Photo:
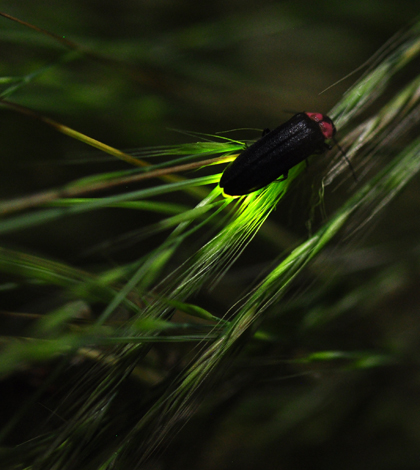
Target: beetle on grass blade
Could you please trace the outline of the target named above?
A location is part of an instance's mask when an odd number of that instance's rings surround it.
[[[330,118],[320,113],[305,112],[296,114],[288,121],[267,134],[243,151],[225,170],[220,181],[220,186],[225,194],[233,196],[241,196],[258,190],[276,180],[281,181],[287,179],[289,170],[313,154],[319,154],[331,148],[327,141],[332,140],[337,144],[334,139],[336,131],[334,124]],[[346,155],[342,152],[355,178],[354,172]]]

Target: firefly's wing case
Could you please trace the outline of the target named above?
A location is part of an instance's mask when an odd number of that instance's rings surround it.
[[[319,124],[312,119],[305,113],[298,113],[288,121],[267,134],[243,151],[226,169],[221,178],[220,185],[226,194],[235,195],[247,194],[263,187],[282,176],[286,177],[290,169],[313,154],[322,152],[326,149],[325,137],[320,130]]]

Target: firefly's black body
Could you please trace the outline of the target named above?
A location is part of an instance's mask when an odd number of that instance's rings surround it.
[[[334,123],[328,117],[318,113],[298,113],[285,123],[265,135],[241,153],[225,170],[220,181],[220,185],[225,194],[236,196],[248,194],[261,188],[276,180],[280,177],[287,178],[289,170],[313,154],[320,154],[331,147],[325,141],[334,137],[335,131]]]

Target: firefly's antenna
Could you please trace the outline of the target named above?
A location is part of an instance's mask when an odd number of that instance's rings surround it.
[[[341,152],[343,157],[346,161],[351,171],[353,176],[356,183],[358,182],[358,180],[352,165],[346,154],[335,138],[333,137],[332,139],[335,144]]]

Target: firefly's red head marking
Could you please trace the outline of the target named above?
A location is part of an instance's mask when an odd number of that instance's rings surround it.
[[[307,116],[311,119],[319,124],[320,129],[322,133],[325,137],[327,139],[331,139],[334,137],[336,130],[334,125],[332,121],[329,117],[324,115],[320,113],[314,113],[306,112]]]

